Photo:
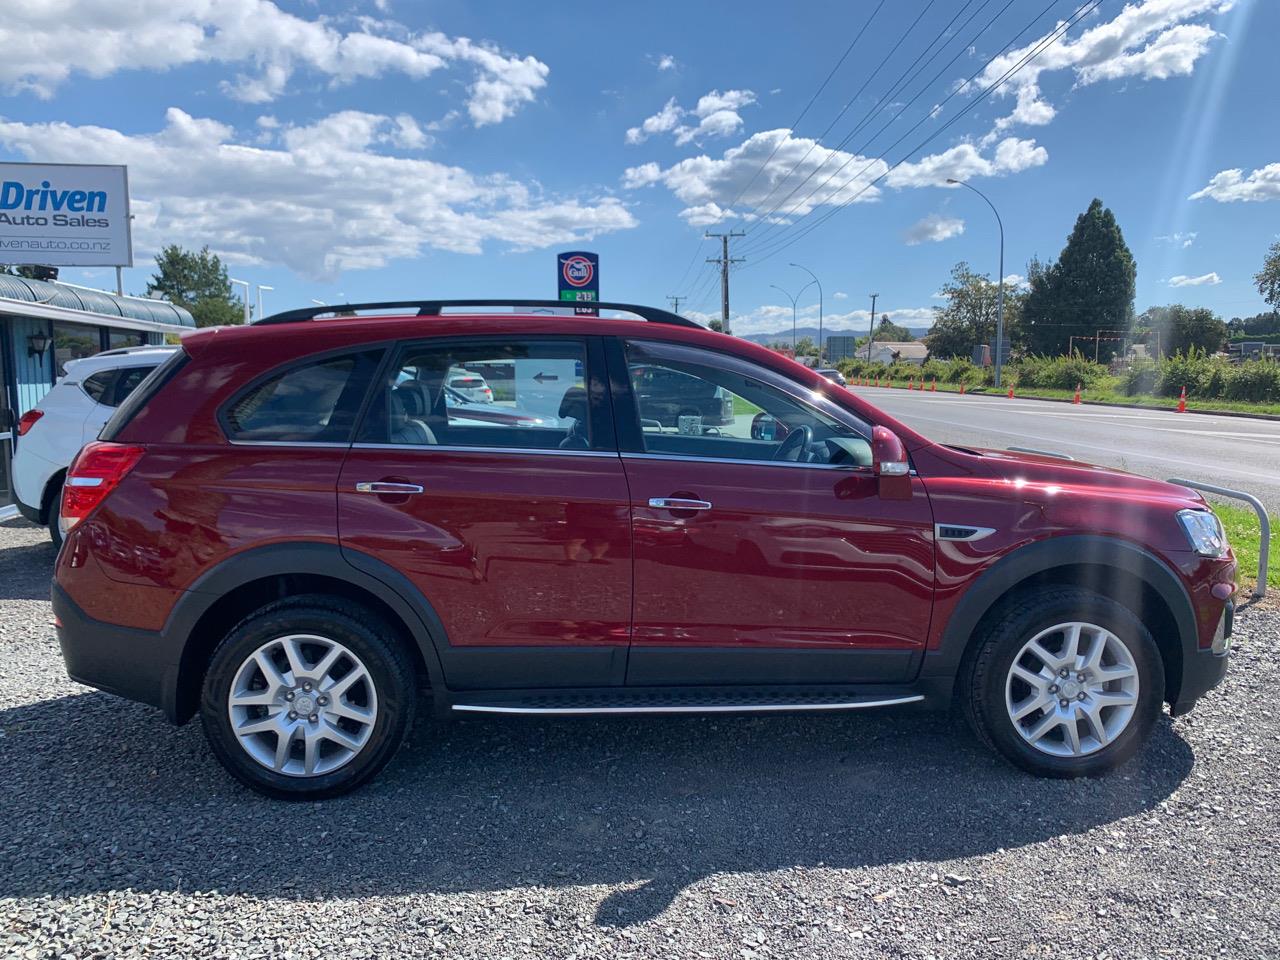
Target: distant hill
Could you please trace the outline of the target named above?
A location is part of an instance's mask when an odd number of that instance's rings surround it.
[[[756,343],[767,344],[779,341],[790,343],[792,333],[789,329],[773,332],[747,335],[743,338]],[[866,337],[867,329],[830,328],[824,326],[823,331],[824,340],[832,336],[845,336]],[[818,335],[818,328],[814,326],[802,326],[797,328],[796,333],[797,340],[808,336],[816,342]],[[906,327],[917,340],[929,331],[930,327]]]

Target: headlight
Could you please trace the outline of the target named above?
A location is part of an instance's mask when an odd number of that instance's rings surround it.
[[[1194,551],[1203,556],[1220,557],[1226,554],[1228,546],[1224,531],[1218,518],[1211,511],[1189,509],[1178,512],[1177,517]]]

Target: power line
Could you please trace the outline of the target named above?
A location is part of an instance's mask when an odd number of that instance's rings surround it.
[[[828,73],[826,77],[790,126],[793,131],[812,107],[864,34],[887,0],[881,0]],[[757,168],[748,182],[725,208],[730,210],[745,193],[772,160],[783,142],[780,140],[763,163]],[[696,246],[692,255],[686,266],[676,287],[680,288],[684,286],[685,280],[697,259],[701,246]]]
[[[1101,4],[1102,0],[1086,0],[1067,19],[1034,45],[1032,50],[999,78],[975,96],[972,101],[938,129],[914,146],[898,160],[873,179],[869,181],[850,198],[838,204],[793,236],[775,239],[772,249],[752,261],[758,263],[771,257],[810,233],[882,180],[895,169],[962,118],[990,94],[1061,38],[1070,28],[1082,20]],[[1054,0],[1001,50],[938,105],[940,107],[969,86],[972,80],[1009,47],[1054,5]],[[856,174],[842,185],[842,190],[860,178],[872,164],[883,157],[935,114],[931,110],[877,157],[873,158]],[[751,250],[756,253],[770,245]],[[815,211],[811,211],[800,218],[805,219]]]
[[[949,40],[930,55],[923,65],[919,63],[939,40],[943,38],[962,13],[974,0],[968,1],[904,71],[867,112],[853,129],[831,148],[828,156],[784,197],[760,218],[766,225],[762,233],[753,235],[753,242],[761,242],[775,229],[786,224],[773,216],[840,151],[881,112],[881,107],[901,90],[912,82],[933,62],[941,55]],[[1007,0],[1004,6],[966,42],[961,45],[951,59],[906,102],[889,121],[851,152],[855,156],[870,145],[884,130],[909,109],[960,56],[1008,10],[1015,0]],[[792,215],[837,175],[850,161],[844,163],[794,205],[791,213],[783,213],[782,218]],[[964,30],[993,0],[985,0],[956,31]]]
[[[667,298],[671,305],[672,312],[678,314],[680,302],[683,300],[688,300],[688,297],[675,295],[667,295]]]
[[[930,0],[907,28],[855,93],[845,104],[819,136],[814,139],[801,157],[793,166],[786,176],[778,180],[775,185],[762,200],[759,206],[763,206],[783,183],[795,174],[823,138],[830,132],[876,76],[933,6],[936,0]],[[807,176],[791,193],[809,179]]]

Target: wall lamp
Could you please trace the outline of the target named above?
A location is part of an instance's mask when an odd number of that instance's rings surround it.
[[[42,357],[50,345],[51,338],[45,333],[33,333],[27,337],[28,356],[33,357]]]

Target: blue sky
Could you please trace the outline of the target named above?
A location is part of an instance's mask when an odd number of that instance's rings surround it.
[[[976,195],[942,182],[962,177],[987,194],[1005,217],[1007,275],[1023,274],[1029,256],[1056,257],[1078,213],[1097,195],[1114,210],[1138,263],[1138,308],[1172,302],[1210,306],[1228,318],[1264,309],[1250,279],[1280,228],[1280,129],[1274,121],[1274,38],[1280,34],[1280,4],[1263,0],[1107,0],[984,100],[978,94],[1075,11],[1080,0],[868,0],[796,4],[734,3],[619,5],[431,2],[315,3],[205,0],[30,0],[0,21],[0,158],[129,164],[135,216],[135,269],[126,272],[126,290],[140,293],[159,244],[208,245],[230,263],[233,276],[268,285],[267,312],[310,302],[453,296],[554,296],[555,252],[583,248],[599,251],[604,298],[656,303],[680,293],[696,316],[718,314],[718,291],[703,230],[745,230],[731,290],[736,333],[790,329],[791,306],[771,284],[796,292],[808,279],[798,262],[822,279],[829,326],[862,326],[871,292],[898,322],[927,326],[935,294],[958,259],[996,274],[995,218]],[[64,277],[107,287],[109,272],[65,270]],[[802,296],[802,323],[816,319],[816,287]]]

